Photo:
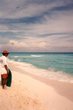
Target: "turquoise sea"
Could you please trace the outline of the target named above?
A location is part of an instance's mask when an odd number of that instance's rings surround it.
[[[12,52],[11,54],[10,52],[9,58],[16,61],[21,62],[25,62],[30,63],[40,68],[47,69],[51,69],[57,71],[62,71],[68,73],[73,74],[73,53],[47,53],[45,52],[41,53],[37,52],[39,53],[29,52],[31,53],[25,52]]]
[[[58,71],[60,75],[61,73],[67,75],[69,75],[73,77],[73,53],[56,53],[42,52],[36,52],[38,53],[34,52],[11,52],[9,55],[9,59],[19,62],[25,62],[30,63],[35,66],[39,68],[45,69],[49,71],[54,71],[58,73]]]

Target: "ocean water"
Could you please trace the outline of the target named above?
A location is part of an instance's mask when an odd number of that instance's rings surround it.
[[[29,52],[11,52],[9,55],[9,59],[19,62],[23,62],[30,63],[35,66],[39,68],[44,69],[49,71],[53,71],[56,73],[53,75],[46,75],[46,77],[47,77],[51,76],[52,78],[56,76],[61,79],[66,79],[67,77],[69,81],[69,79],[73,81],[73,53],[50,53],[42,52],[44,53],[39,52],[35,53],[33,52],[27,53]]]

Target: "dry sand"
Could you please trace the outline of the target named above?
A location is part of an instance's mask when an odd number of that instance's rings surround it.
[[[10,62],[10,69],[12,70],[12,74],[13,78],[12,81],[12,85],[11,87],[7,87],[4,91],[0,85],[0,110],[73,110],[73,85],[72,83],[62,82],[54,80],[49,80],[41,77],[36,73],[45,73],[45,75],[47,71],[34,67],[30,64],[24,63]],[[33,73],[35,74],[32,74]]]

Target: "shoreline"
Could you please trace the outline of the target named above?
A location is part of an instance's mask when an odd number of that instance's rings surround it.
[[[2,89],[0,85],[0,99],[1,97],[0,104],[1,110],[66,110],[72,110],[73,108],[73,92],[72,94],[73,89],[73,85],[72,83],[62,82],[54,80],[48,79],[50,80],[43,78],[38,75],[36,75],[36,73],[41,72],[42,75],[42,70],[38,70],[40,69],[34,67],[29,64],[27,64],[25,63],[24,65],[17,62],[11,62],[9,63],[13,78],[12,81],[12,87],[8,88],[5,90]],[[33,72],[34,72],[34,74],[30,74]],[[3,106],[2,104],[3,102]]]
[[[49,80],[55,80],[60,82],[64,82],[71,83],[73,84],[73,75],[71,74],[60,71],[49,70],[51,69],[47,70],[42,68],[39,68],[30,63],[22,62],[18,62],[11,60],[13,61],[9,61],[15,63],[17,65],[17,69],[19,67],[22,72],[23,70],[24,72],[23,68],[25,68],[25,70],[28,74],[29,75],[33,75],[33,77],[35,72],[36,77],[38,76],[42,78],[42,79],[45,78],[47,80],[51,79]],[[31,70],[29,74],[28,67],[31,67]],[[18,66],[20,65],[21,67]],[[36,70],[37,71],[35,71],[35,70]],[[45,75],[45,73],[46,73],[46,74]]]
[[[36,73],[35,70],[36,72],[35,68],[41,71],[42,73],[41,69],[42,71],[43,69],[36,68],[36,67],[31,65],[31,64],[24,63],[26,69],[25,70],[26,74],[25,75],[29,76],[34,79],[39,81],[49,86],[51,86],[59,93],[61,94],[59,95],[63,95],[67,98],[70,98],[68,99],[73,101],[73,96],[72,98],[73,91],[72,93],[73,89],[72,86],[73,88],[73,83],[69,82],[60,81],[60,80],[51,79],[39,76],[35,74],[30,74],[32,73],[28,71],[27,67],[30,66],[31,66],[34,71],[35,69],[34,73]],[[66,94],[66,90],[67,92],[69,87],[70,91]],[[47,72],[45,69],[45,74]],[[22,63],[21,63],[19,64],[24,64]],[[65,89],[65,91],[62,90]],[[17,61],[16,63],[18,63]],[[23,71],[23,70],[22,69],[22,71]],[[27,70],[27,71],[26,72],[26,70]],[[63,87],[63,85],[64,85],[64,86]],[[65,94],[64,95],[64,93],[65,93]]]

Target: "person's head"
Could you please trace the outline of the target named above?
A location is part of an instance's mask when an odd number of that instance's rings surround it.
[[[7,50],[3,50],[2,54],[7,57],[9,53]]]

